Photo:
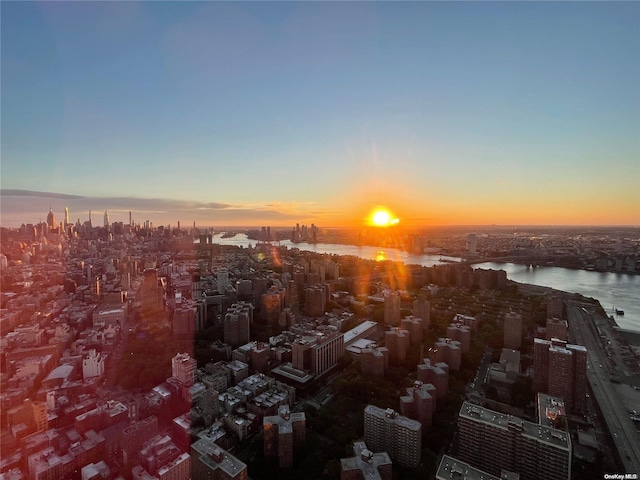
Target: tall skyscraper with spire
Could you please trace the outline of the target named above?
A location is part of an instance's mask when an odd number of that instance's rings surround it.
[[[56,219],[51,207],[50,205],[50,210],[47,216],[47,224],[50,230],[57,227],[56,223]]]
[[[65,207],[65,215],[64,220],[65,226],[69,224],[69,211],[68,207]]]
[[[110,223],[109,222],[109,217],[108,212],[109,211],[105,210],[104,217],[104,227],[109,227]]]

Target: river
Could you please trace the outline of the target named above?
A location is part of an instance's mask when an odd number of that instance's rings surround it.
[[[474,268],[495,269],[505,270],[509,279],[518,282],[548,287],[563,291],[580,294],[597,299],[608,314],[613,314],[618,325],[622,328],[640,332],[640,275],[635,275],[620,273],[596,272],[555,267],[542,267],[532,268],[517,264],[488,262],[474,265]],[[443,260],[449,261],[459,261],[459,259],[437,255],[423,255],[407,253],[401,250],[377,247],[334,244],[312,244],[302,243],[294,244],[288,240],[280,242],[280,246],[293,247],[302,250],[328,254],[357,256],[364,259],[397,261],[409,264],[428,266],[444,264]],[[213,243],[246,247],[250,244],[255,245],[256,241],[250,240],[243,233],[223,240],[219,234],[213,237]],[[624,310],[624,316],[617,316],[611,312],[614,307]]]

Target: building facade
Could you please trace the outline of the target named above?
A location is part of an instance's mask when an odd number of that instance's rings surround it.
[[[560,398],[564,401],[567,412],[581,414],[586,413],[587,373],[587,351],[585,347],[578,345],[567,344],[567,342],[555,339],[549,341],[536,338],[534,342],[534,371],[533,388],[535,393],[541,392]]]
[[[504,348],[514,349],[518,349],[521,347],[522,339],[522,316],[519,314],[514,312],[510,312],[505,315],[504,322]]]
[[[458,417],[459,457],[462,461],[498,477],[503,470],[519,474],[521,480],[571,480],[572,443],[568,433],[497,412],[472,404],[464,401]]]
[[[197,366],[196,360],[191,357],[188,353],[179,353],[174,357],[172,359],[172,377],[175,378],[185,385],[191,385],[194,383],[195,373]]]
[[[263,420],[264,448],[264,454],[266,458],[278,458],[280,468],[287,468],[293,466],[293,458],[294,452],[304,446],[306,435],[306,421],[305,414],[301,412],[291,414],[288,405],[281,405],[278,410],[278,415],[272,416],[265,416]]]
[[[228,309],[223,321],[224,341],[227,344],[235,348],[241,345],[248,343],[250,339],[250,328],[253,318],[253,306],[249,303],[243,302],[239,302],[234,304]]]
[[[369,404],[364,411],[364,432],[365,442],[373,452],[387,452],[392,460],[405,467],[415,467],[420,463],[422,426],[419,422],[400,415],[392,409],[383,409]]]
[[[423,382],[416,380],[412,388],[406,388],[406,395],[400,397],[400,414],[406,417],[420,422],[423,428],[430,428],[432,425],[432,419],[436,404],[436,388],[431,384],[423,384]]]
[[[401,300],[399,292],[388,292],[384,297],[384,322],[386,325],[397,326],[400,324],[401,314]]]

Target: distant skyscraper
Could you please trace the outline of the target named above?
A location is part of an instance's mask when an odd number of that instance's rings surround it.
[[[106,210],[105,209],[104,218],[104,227],[109,227],[110,224],[109,219],[108,211]]]
[[[470,234],[467,236],[467,240],[466,244],[468,253],[473,254],[477,253],[477,236],[474,234]]]
[[[50,210],[47,216],[47,224],[50,230],[57,227],[56,220],[54,213],[53,214],[52,210],[50,206]]]
[[[130,212],[129,210],[129,224],[130,226],[133,225],[132,214],[131,210]]]
[[[69,224],[69,211],[68,207],[65,207],[65,216],[64,220],[65,226]]]

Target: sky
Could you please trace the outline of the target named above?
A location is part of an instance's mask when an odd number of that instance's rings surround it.
[[[1,225],[10,226],[45,219],[50,207],[62,219],[64,206],[69,206],[72,221],[109,208],[111,221],[127,221],[130,209],[138,222],[148,219],[157,224],[243,225],[313,223],[322,226],[361,225],[376,205],[386,206],[405,225],[499,224],[590,225],[640,225],[640,2],[151,2],[1,2]]]

